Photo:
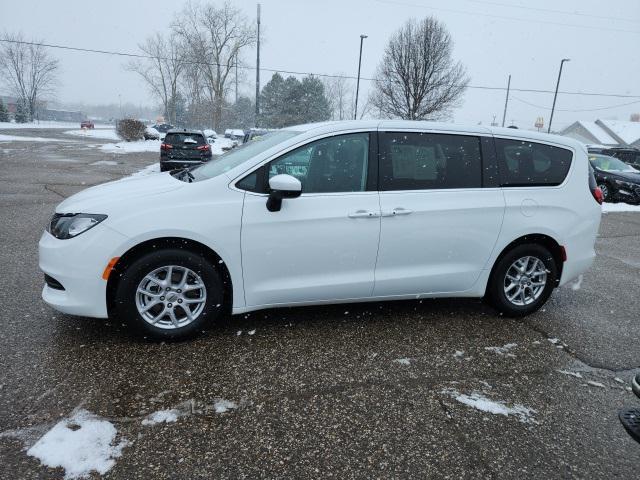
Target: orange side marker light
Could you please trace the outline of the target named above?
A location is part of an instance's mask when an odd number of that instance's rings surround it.
[[[114,268],[120,257],[113,257],[108,263],[102,275],[103,280],[108,280],[111,273]]]

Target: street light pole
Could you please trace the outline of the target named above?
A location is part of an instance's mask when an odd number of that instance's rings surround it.
[[[553,118],[556,102],[559,86],[560,81],[562,73],[563,67],[564,62],[568,62],[571,60],[569,59],[562,59],[560,65],[558,77],[555,91],[553,103],[548,126],[548,132],[546,133],[550,133]]]
[[[360,75],[361,69],[362,50],[363,46],[363,40],[369,36],[361,34],[360,37],[360,44],[359,61],[358,65],[357,84],[355,102],[354,116],[354,120],[357,120],[358,98],[359,94]]]

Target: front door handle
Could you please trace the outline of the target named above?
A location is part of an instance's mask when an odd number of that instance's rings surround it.
[[[387,212],[383,212],[382,215],[384,217],[388,217],[404,215],[408,215],[414,212],[410,209],[406,209],[401,207],[397,207],[392,210],[393,211]]]
[[[355,212],[353,212],[348,215],[349,218],[376,218],[380,216],[381,215],[377,212],[373,212],[365,210],[358,210]]]

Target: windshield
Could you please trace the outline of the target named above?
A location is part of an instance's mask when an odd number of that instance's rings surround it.
[[[620,160],[616,158],[604,155],[590,155],[589,159],[593,167],[603,171],[624,172],[639,172],[636,169]]]
[[[195,180],[202,180],[215,177],[232,169],[259,154],[278,144],[283,142],[301,133],[296,131],[282,130],[276,131],[257,137],[246,143],[192,170],[192,173]]]

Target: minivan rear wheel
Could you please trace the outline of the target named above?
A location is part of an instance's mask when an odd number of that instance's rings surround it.
[[[548,299],[556,283],[557,273],[556,261],[547,248],[537,244],[524,244],[515,247],[504,255],[497,263],[490,278],[487,295],[492,305],[500,312],[511,317],[521,317],[537,311]]]
[[[125,321],[141,334],[159,339],[178,339],[187,338],[202,330],[205,325],[215,320],[221,314],[223,299],[223,285],[219,273],[204,257],[194,252],[176,249],[167,249],[150,253],[133,262],[123,273],[115,292],[115,312],[117,317]]]

